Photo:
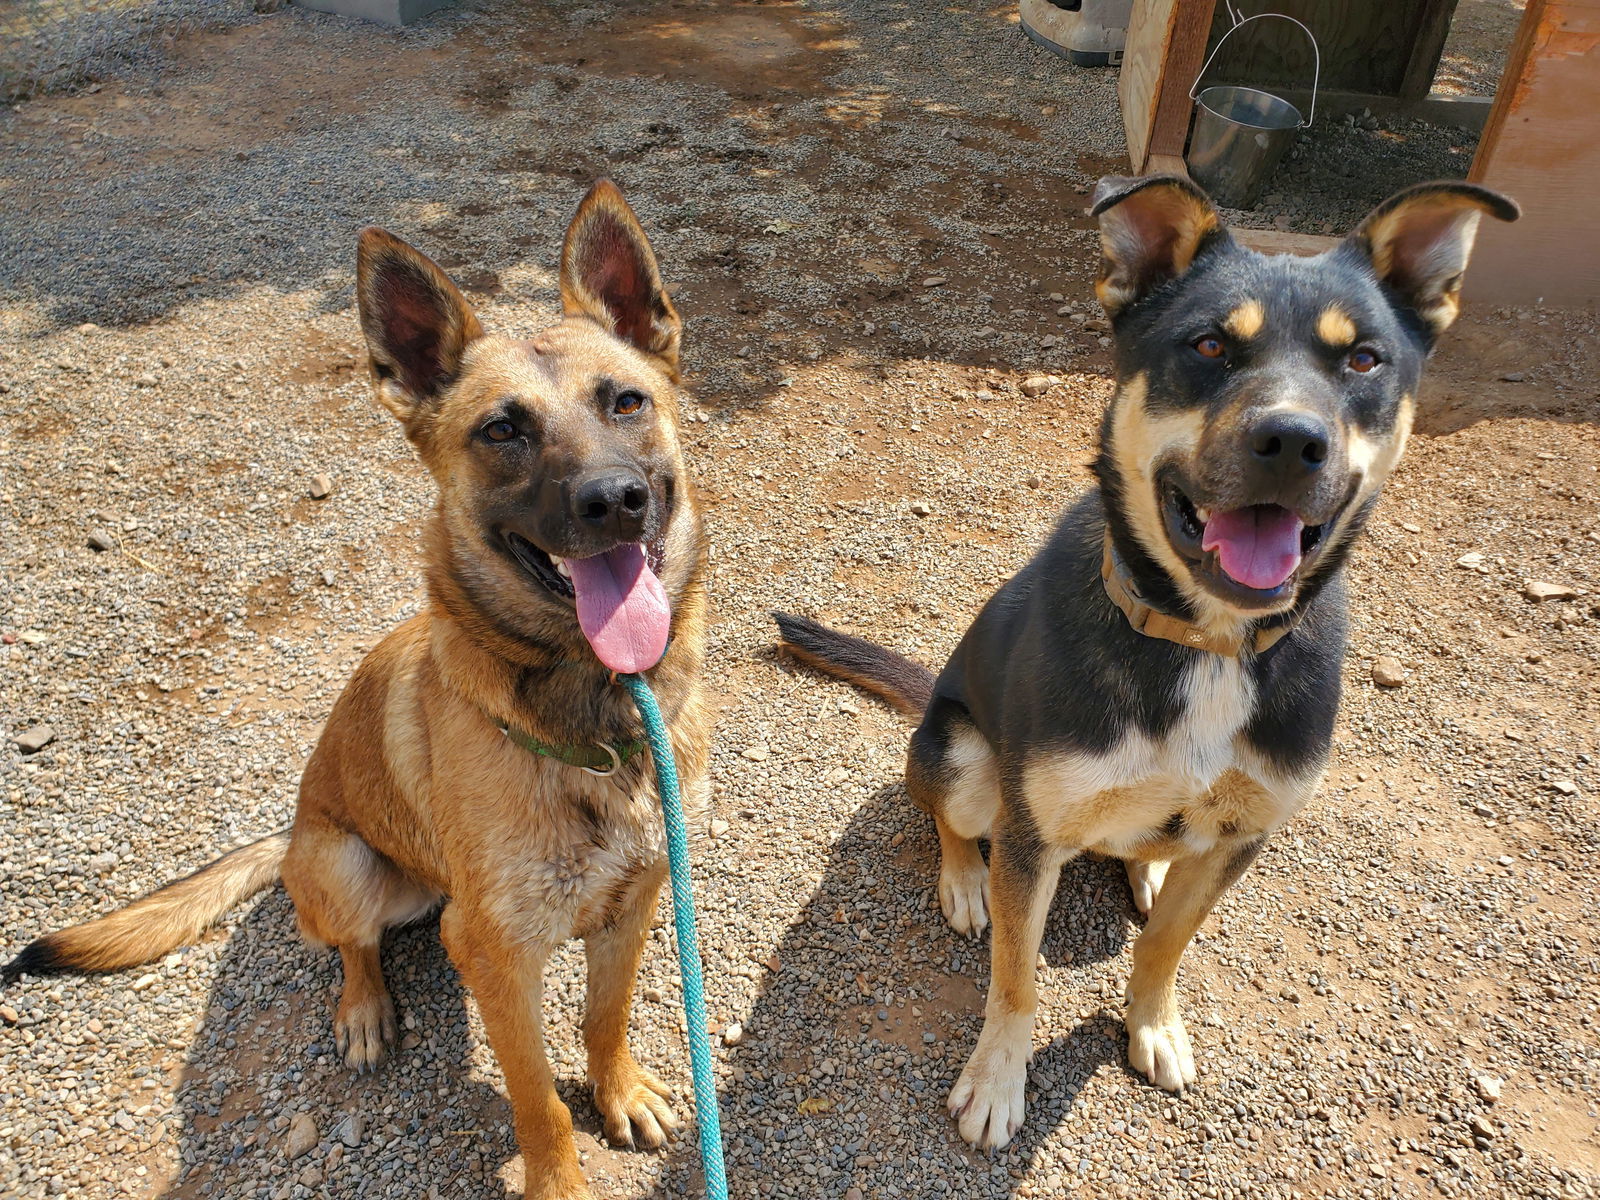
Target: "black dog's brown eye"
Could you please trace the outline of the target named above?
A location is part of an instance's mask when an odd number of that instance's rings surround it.
[[[484,427],[483,432],[485,437],[494,442],[505,442],[517,437],[517,428],[512,422],[505,420],[493,421]]]
[[[1207,335],[1197,340],[1193,345],[1193,349],[1203,357],[1210,359],[1217,359],[1224,356],[1226,349],[1221,339],[1213,335]]]
[[[646,400],[644,395],[636,391],[628,391],[620,394],[616,399],[613,406],[613,412],[618,415],[632,415],[638,412],[644,407]]]
[[[1379,363],[1377,356],[1369,350],[1359,349],[1351,353],[1347,361],[1350,368],[1359,373],[1367,373],[1374,369]]]

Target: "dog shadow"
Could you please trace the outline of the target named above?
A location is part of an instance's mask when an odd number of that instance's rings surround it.
[[[387,934],[383,967],[400,1016],[400,1047],[376,1072],[353,1073],[335,1051],[331,1018],[342,978],[336,955],[309,947],[297,935],[291,902],[281,889],[274,889],[235,926],[213,971],[212,990],[175,1089],[179,1125],[178,1164],[161,1196],[182,1200],[202,1197],[327,1195],[361,1174],[364,1152],[400,1139],[416,1149],[404,1154],[406,1178],[387,1171],[365,1180],[378,1194],[437,1195],[496,1197],[509,1194],[495,1172],[516,1154],[509,1102],[477,1069],[463,990],[439,940],[436,916]],[[477,1180],[484,1186],[464,1193],[460,1183]]]
[[[914,808],[898,783],[881,787],[859,808],[831,849],[820,878],[770,960],[747,1018],[745,1039],[730,1053],[734,1077],[724,1090],[724,1125],[733,1195],[788,1197],[845,1196],[853,1186],[871,1198],[892,1178],[902,1195],[1008,1196],[1048,1135],[1070,1116],[1081,1089],[1102,1068],[1126,1057],[1120,1023],[1095,995],[1089,1012],[1051,1026],[1042,1009],[1029,1076],[1027,1120],[1014,1142],[996,1153],[975,1152],[962,1141],[944,1104],[979,1034],[989,976],[989,934],[970,940],[954,933],[940,911],[935,887],[939,849],[931,821]],[[1119,862],[1079,859],[1065,868],[1046,928],[1041,993],[1074,993],[1073,968],[1093,969],[1121,952],[1132,928],[1133,910]],[[804,1186],[790,1184],[800,1163],[806,1173]]]

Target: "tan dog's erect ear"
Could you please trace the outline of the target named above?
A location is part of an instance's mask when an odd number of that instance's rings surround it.
[[[1104,309],[1114,316],[1170,279],[1185,273],[1203,246],[1228,235],[1212,202],[1198,186],[1182,176],[1159,175],[1137,178],[1112,176],[1099,180],[1089,214],[1099,219],[1104,260],[1096,293]]]
[[[674,382],[678,377],[681,322],[663,287],[655,257],[643,229],[618,188],[610,180],[600,180],[588,192],[565,235],[560,274],[560,289],[565,313],[591,317],[610,332],[657,359]]]
[[[457,376],[464,351],[484,332],[464,296],[436,264],[402,240],[376,226],[363,229],[358,241],[357,293],[360,322],[368,347],[379,400],[407,426],[430,407]]]
[[[1521,214],[1517,204],[1499,193],[1471,184],[1447,181],[1415,185],[1388,198],[1369,214],[1348,239],[1354,247],[1369,258],[1376,275],[1424,320],[1433,335],[1441,334],[1454,320],[1459,309],[1459,291],[1481,217],[1485,212],[1503,221],[1513,221]]]

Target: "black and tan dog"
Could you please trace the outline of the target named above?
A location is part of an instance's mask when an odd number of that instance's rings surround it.
[[[530,1197],[565,1200],[589,1196],[576,1156],[570,1115],[556,1093],[542,1040],[543,963],[566,938],[585,938],[590,976],[583,1029],[594,1100],[612,1142],[658,1146],[677,1125],[663,1084],[636,1063],[626,1041],[635,974],[666,868],[663,827],[635,709],[611,672],[647,671],[668,721],[691,808],[701,811],[709,729],[701,695],[706,547],[678,441],[678,322],[644,233],[616,187],[602,181],[588,194],[566,234],[560,280],[565,319],[528,341],[486,335],[462,294],[431,260],[384,231],[369,228],[359,239],[358,301],[378,398],[398,419],[439,486],[425,557],[431,608],[390,634],[362,663],[336,704],[305,771],[294,824],[106,917],[37,939],[6,968],[6,976],[62,970],[111,970],[148,961],[192,940],[234,904],[282,876],[307,939],[339,948],[345,978],[335,1017],[337,1046],[353,1068],[370,1069],[392,1048],[396,1020],[378,960],[382,931],[444,905],[440,928],[449,954],[473,992],[509,1086]]]
[[[1450,324],[1480,215],[1514,219],[1514,204],[1480,187],[1446,183],[1419,186],[1385,201],[1337,248],[1316,258],[1266,257],[1238,246],[1203,193],[1185,179],[1103,179],[1095,196],[1106,266],[1097,291],[1114,324],[1118,388],[1103,421],[1097,488],[1068,512],[1044,548],[984,606],[939,677],[887,650],[798,618],[778,616],[786,646],[804,660],[879,693],[922,721],[910,745],[905,783],[912,801],[935,817],[941,846],[940,905],[957,932],[976,936],[993,915],[992,978],[982,1035],[948,1100],[963,1137],[981,1147],[1003,1146],[1021,1126],[1035,1006],[1035,959],[1062,862],[1085,849],[1122,859],[1147,926],[1135,945],[1126,1016],[1132,1064],[1161,1087],[1178,1091],[1195,1080],[1195,1062],[1174,991],[1180,956],[1216,900],[1317,788],[1330,747],[1346,637],[1340,567],[1408,438],[1421,371],[1436,337]],[[992,840],[989,865],[977,838]]]

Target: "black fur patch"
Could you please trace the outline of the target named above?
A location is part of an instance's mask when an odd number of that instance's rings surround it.
[[[61,958],[50,936],[46,936],[34,940],[0,970],[0,981],[13,982],[23,975],[42,976],[58,973],[69,968]]]

